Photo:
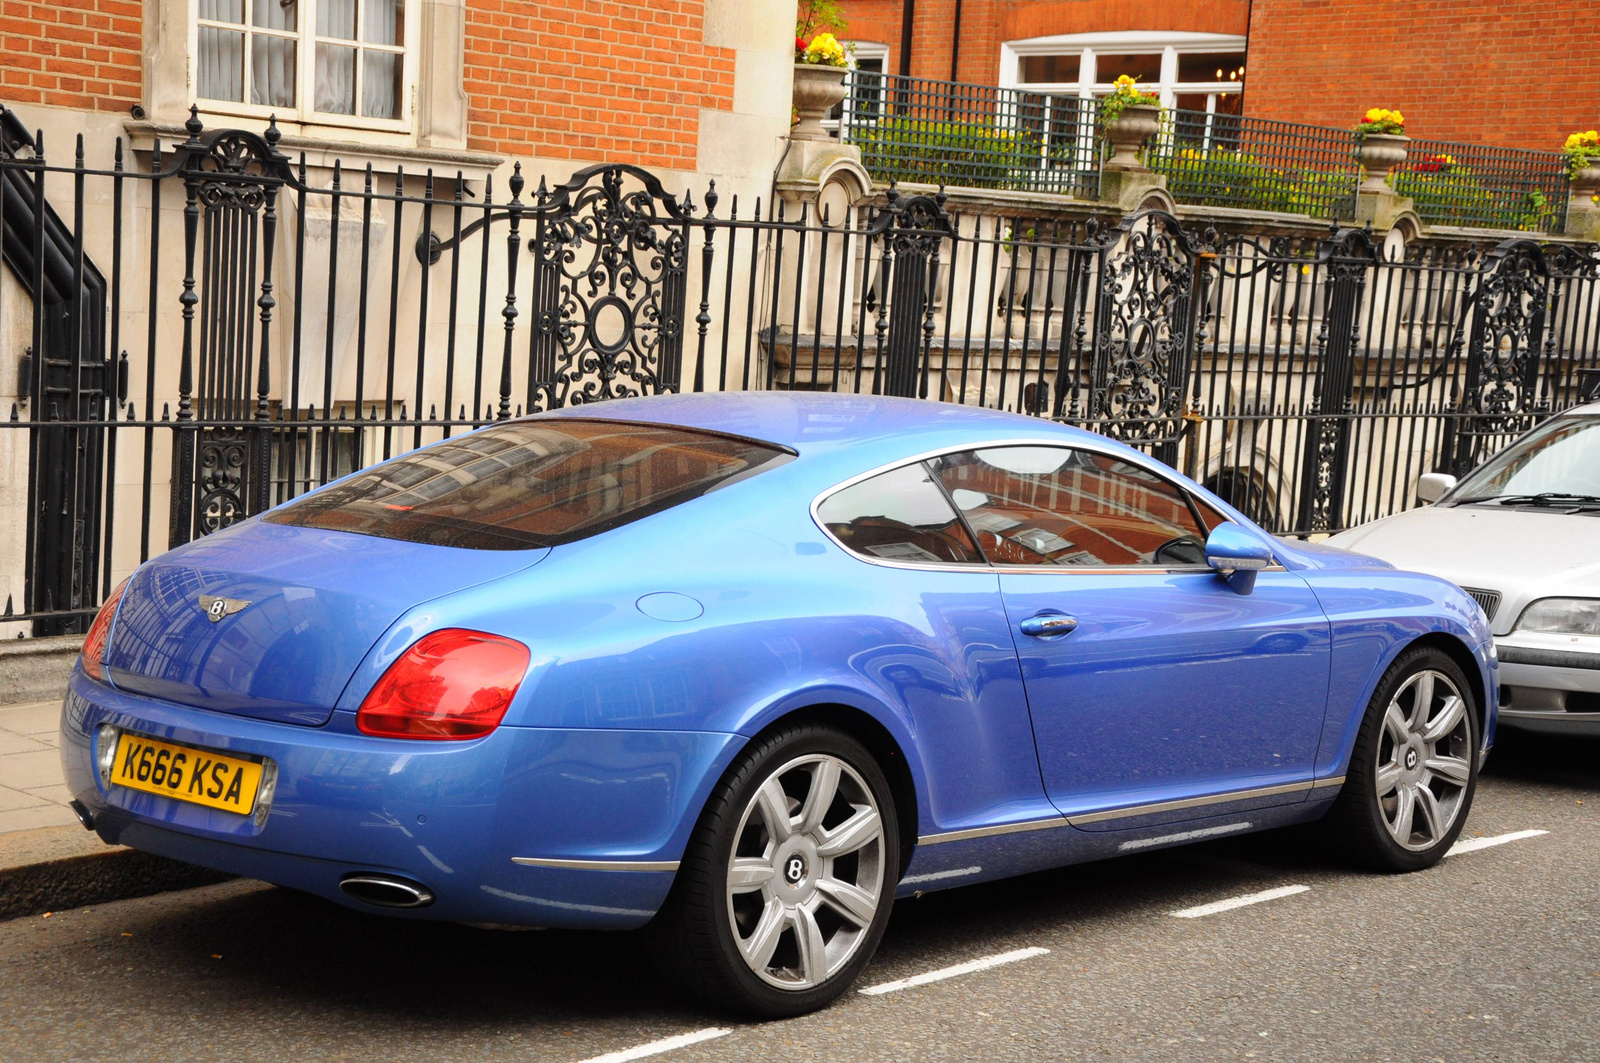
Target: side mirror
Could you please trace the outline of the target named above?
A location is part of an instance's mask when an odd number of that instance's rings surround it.
[[[1231,588],[1239,594],[1249,594],[1253,589],[1257,572],[1274,564],[1274,555],[1269,545],[1237,524],[1224,523],[1217,526],[1206,539],[1205,551],[1207,564],[1226,580]]]
[[[1431,504],[1436,502],[1457,485],[1457,477],[1441,473],[1424,473],[1417,479],[1415,490],[1418,502]]]

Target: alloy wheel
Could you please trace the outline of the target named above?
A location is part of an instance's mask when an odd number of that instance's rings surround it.
[[[1472,775],[1472,735],[1467,703],[1452,680],[1439,670],[1423,670],[1410,677],[1396,692],[1385,711],[1376,760],[1375,785],[1381,817],[1392,838],[1403,848],[1416,852],[1434,847],[1448,834],[1461,812]]]
[[[727,873],[728,912],[738,950],[749,968],[766,983],[787,990],[811,990],[845,967],[867,939],[885,884],[883,820],[872,792],[855,769],[835,755],[816,753],[793,759],[771,774],[754,793],[741,817]]]

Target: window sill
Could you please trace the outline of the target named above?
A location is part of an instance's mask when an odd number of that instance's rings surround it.
[[[354,128],[345,129],[295,122],[278,125],[283,134],[278,147],[297,166],[302,153],[308,167],[330,169],[338,158],[346,171],[372,163],[375,171],[392,171],[398,165],[417,173],[430,169],[441,175],[459,170],[467,179],[481,179],[505,163],[506,155],[459,149],[442,149],[416,146],[413,135]],[[131,119],[123,123],[132,150],[149,153],[158,138],[166,150],[186,140],[189,135],[181,123]],[[240,129],[260,133],[268,127],[265,120],[201,113],[207,129]]]

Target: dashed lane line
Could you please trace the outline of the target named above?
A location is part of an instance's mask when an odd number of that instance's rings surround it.
[[[1457,841],[1446,854],[1447,858],[1533,837],[1545,835],[1550,832],[1540,829],[1529,829],[1488,837],[1479,837]]]
[[[1047,954],[1051,950],[1041,947],[1028,947],[974,960],[913,976],[860,989],[860,995],[877,996],[917,987]],[[590,1058],[581,1063],[628,1063],[725,1036],[731,1029],[713,1027],[675,1036]],[[1311,886],[1296,884],[1230,898],[1168,913],[1177,918],[1200,918],[1307,892]],[[1451,857],[1548,834],[1546,830],[1531,829],[1458,841],[1445,855]],[[963,869],[949,874],[952,878],[973,869]]]
[[[670,1037],[583,1060],[582,1063],[626,1063],[668,1052],[724,1036],[733,1031],[727,1028],[707,1028]]]
[[[1179,918],[1199,918],[1302,893],[1309,891],[1311,887],[1303,884],[1296,884],[1240,896],[1185,909],[1169,912],[1171,916]]]
[[[921,986],[959,976],[1047,954],[1051,950],[1041,947],[1029,947],[978,959],[902,979],[864,988],[858,991],[861,995],[876,996]]]

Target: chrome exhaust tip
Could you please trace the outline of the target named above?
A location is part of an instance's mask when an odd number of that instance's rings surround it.
[[[367,904],[385,908],[414,909],[425,907],[433,903],[435,897],[426,886],[399,877],[376,873],[352,873],[344,876],[340,881],[340,889],[346,895]]]
[[[95,824],[93,815],[81,801],[74,799],[69,802],[69,806],[85,830],[93,831]]]

